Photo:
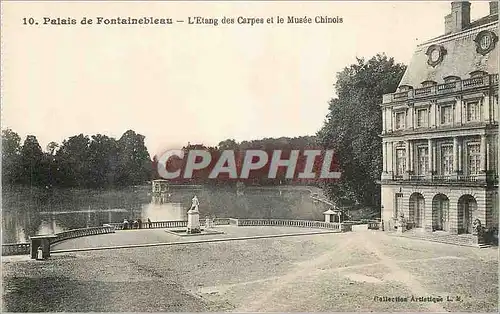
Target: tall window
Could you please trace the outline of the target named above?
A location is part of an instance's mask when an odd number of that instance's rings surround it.
[[[401,193],[395,193],[395,205],[393,214],[393,218],[398,218],[399,216],[400,211],[404,210],[403,209],[402,202],[403,204],[403,194]]]
[[[406,170],[406,153],[405,149],[396,149],[396,175],[400,175],[399,176],[403,175]]]
[[[417,127],[426,127],[428,118],[427,120],[428,115],[427,113],[427,109],[420,109],[416,111],[417,115]]]
[[[467,157],[468,161],[467,164],[468,174],[471,175],[475,175],[479,174],[480,170],[481,155],[480,154],[480,144],[478,143],[472,143],[467,146]]]
[[[405,127],[405,120],[406,116],[404,112],[399,112],[395,114],[396,122],[396,129],[404,129]]]
[[[418,175],[425,175],[429,170],[428,150],[428,148],[426,147],[420,147],[417,149],[418,167]]]
[[[479,102],[471,102],[467,104],[467,116],[466,118],[468,122],[477,121],[481,120],[480,119],[480,109]]]
[[[443,175],[448,175],[452,174],[453,170],[453,147],[450,145],[443,146],[441,148],[441,162],[442,168],[441,166],[441,171]]]
[[[442,106],[441,109],[441,124],[451,124],[453,121],[453,107],[450,105],[446,106]]]

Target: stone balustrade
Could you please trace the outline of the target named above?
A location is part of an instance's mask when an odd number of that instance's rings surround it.
[[[278,219],[246,219],[224,218],[216,218],[212,221],[217,225],[253,226],[273,226],[292,227],[313,228],[337,230],[344,232],[353,230],[351,226],[356,222],[331,223],[320,221],[300,220]],[[117,230],[123,230],[123,223],[110,223],[100,227],[95,227],[76,229],[65,231],[55,234],[54,238],[49,241],[51,245],[61,241],[79,237],[113,233]],[[25,255],[30,253],[30,243],[14,243],[2,245],[2,256],[15,255]],[[172,228],[187,227],[187,221],[155,221],[150,223],[146,222],[141,223],[141,228]],[[378,229],[379,222],[374,221],[369,223],[369,229]]]
[[[458,91],[497,85],[498,83],[498,74],[493,74],[489,75],[481,76],[435,85],[433,86],[411,89],[406,91],[387,94],[383,95],[383,103],[387,103],[405,101],[409,99],[420,98],[458,92]]]
[[[215,218],[214,221],[215,225],[230,225],[230,218]]]
[[[171,228],[178,228],[187,227],[187,221],[154,221],[150,223],[142,221],[138,229]],[[213,222],[217,225],[230,225],[231,218],[215,218]],[[107,225],[113,226],[117,230],[124,230],[124,223],[110,223]],[[203,224],[205,220],[202,218],[201,223]],[[134,229],[133,227],[128,229]]]
[[[424,183],[434,184],[434,183],[438,184],[444,182],[450,184],[454,184],[473,183],[479,186],[498,182],[498,176],[494,173],[488,173],[485,175],[471,175],[455,174],[443,175],[439,174],[425,175],[415,175],[411,174],[407,176],[394,174],[385,174],[382,180],[399,181],[418,181]]]
[[[276,219],[236,219],[236,226],[279,226],[298,227],[315,228],[330,229],[341,230],[341,224],[337,223],[329,223],[320,221],[298,220]]]
[[[58,242],[74,238],[95,235],[113,233],[115,232],[115,228],[112,226],[103,226],[101,227],[95,227],[76,229],[56,233],[54,238],[50,240],[50,244],[54,244]],[[2,256],[19,255],[25,255],[30,254],[30,242],[25,243],[3,244],[2,247]]]
[[[28,255],[30,252],[30,244],[31,243],[28,242],[24,243],[19,243],[3,244],[2,247],[2,256],[19,255]]]
[[[54,234],[58,236],[49,242],[52,244],[62,241],[74,238],[94,235],[107,234],[115,232],[115,228],[111,226],[103,226],[99,227],[93,227],[69,230]]]

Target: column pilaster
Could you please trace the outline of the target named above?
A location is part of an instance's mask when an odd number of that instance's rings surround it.
[[[453,140],[453,175],[455,178],[458,174],[459,169],[458,166],[458,137],[454,137]]]

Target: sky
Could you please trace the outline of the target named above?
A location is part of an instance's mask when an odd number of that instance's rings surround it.
[[[444,16],[450,12],[450,1],[388,2],[157,2],[28,2],[2,2],[2,129],[11,128],[24,139],[28,134],[36,135],[43,149],[50,141],[61,142],[71,136],[82,133],[87,135],[102,134],[118,138],[129,128],[145,136],[146,145],[151,155],[190,143],[213,145],[230,138],[240,141],[271,137],[313,135],[320,129],[328,111],[328,102],[335,94],[334,88],[336,73],[356,61],[356,57],[370,58],[378,53],[384,53],[407,65],[416,45],[444,33]],[[80,20],[84,17],[94,18],[99,16],[108,18],[149,16],[187,21],[189,17],[200,16],[211,18],[234,17],[274,17],[274,23],[261,25],[189,25],[185,23],[170,25],[41,25],[44,17]],[[276,16],[289,17],[318,16],[342,17],[342,24],[276,24]],[[488,2],[472,2],[471,15],[473,20],[488,14]],[[23,17],[39,20],[39,25],[23,25]]]

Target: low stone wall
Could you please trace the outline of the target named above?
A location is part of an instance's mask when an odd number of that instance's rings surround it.
[[[356,224],[351,226],[353,232],[366,231],[370,230],[369,229],[369,225],[367,224]]]
[[[56,234],[57,238],[54,239],[49,243],[53,244],[62,241],[74,238],[94,235],[107,234],[115,232],[115,228],[111,226],[103,226],[99,227],[92,227],[88,228],[74,229],[66,231],[61,232]]]
[[[27,243],[19,243],[3,244],[2,247],[2,256],[21,255],[28,255],[30,252],[30,243],[26,242]]]
[[[143,229],[166,228],[187,227],[187,221],[155,221],[150,223],[146,222],[143,222],[139,225],[136,227],[132,225],[134,224],[129,224],[128,228],[126,229]],[[107,225],[109,225],[113,226],[116,230],[125,230],[124,225],[123,223],[111,223]]]
[[[237,226],[238,224],[238,219],[233,218],[229,218],[229,223],[230,225],[234,225]]]
[[[327,229],[342,230],[341,225],[343,224],[335,223],[330,223],[319,221],[298,220],[276,219],[236,219],[236,226],[284,226],[297,227],[318,228]]]
[[[215,218],[214,221],[215,225],[230,225],[230,222],[231,218]]]
[[[349,224],[353,226],[356,225],[367,225],[369,230],[370,229],[373,230],[377,230],[381,229],[381,222],[377,220],[362,220],[364,219],[357,221],[346,221],[342,222],[345,224]]]
[[[115,232],[115,228],[112,226],[104,226],[100,227],[92,227],[88,228],[74,229],[57,233],[55,238],[50,241],[50,244],[54,244],[58,242],[74,238],[95,235],[113,233]],[[21,255],[26,255],[30,254],[30,248],[31,244],[28,242],[24,243],[6,244],[2,244],[2,256]]]
[[[146,222],[141,222],[140,226],[135,227],[130,223],[128,229],[143,229],[166,228],[180,228],[187,227],[187,221],[155,221],[150,223]],[[230,225],[231,218],[216,218],[212,221],[217,225]],[[106,225],[113,226],[117,230],[124,230],[124,223],[110,223]],[[205,224],[205,219],[200,219],[200,224],[203,225]]]
[[[325,229],[338,230],[343,232],[352,231],[352,226],[348,223],[330,223],[319,221],[299,220],[277,219],[246,219],[224,218],[215,218],[213,222],[217,225],[252,226],[282,226]],[[74,238],[95,235],[113,233],[117,230],[123,230],[123,223],[110,223],[99,227],[95,227],[76,229],[61,232],[56,234],[56,238],[50,240],[50,244],[54,244],[58,242]],[[2,245],[2,256],[15,255],[19,255],[30,254],[30,243],[15,243],[13,244],[6,244]],[[187,227],[187,221],[156,221],[151,223],[145,222],[141,223],[140,228],[144,229],[153,228],[180,228]],[[204,226],[204,219],[199,222]]]

